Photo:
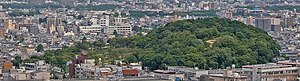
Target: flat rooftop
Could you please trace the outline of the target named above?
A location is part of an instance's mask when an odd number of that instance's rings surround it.
[[[176,72],[167,70],[154,70],[155,74],[156,73],[169,74],[176,74]]]
[[[121,80],[122,81],[169,81],[171,80],[160,79],[152,77],[126,77]]]
[[[292,65],[287,65],[279,64],[272,63],[268,64],[264,64],[250,65],[246,65],[241,67],[244,68],[252,68],[265,69],[277,68],[281,68],[292,67]]]
[[[208,75],[214,77],[218,77],[231,78],[247,78],[247,76],[243,76],[239,75],[235,76],[224,76],[224,74],[210,74]]]
[[[300,65],[300,62],[296,63],[298,62],[294,62],[292,61],[287,60],[285,61],[278,61],[277,64],[290,65]]]

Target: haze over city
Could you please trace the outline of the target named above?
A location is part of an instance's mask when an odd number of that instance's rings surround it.
[[[300,68],[298,63],[300,59],[300,35],[299,31],[300,23],[300,0],[0,0],[0,81],[300,81]]]

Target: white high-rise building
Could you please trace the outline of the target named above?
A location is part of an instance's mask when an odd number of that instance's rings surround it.
[[[113,34],[114,30],[115,31],[119,34],[128,34],[132,33],[132,28],[130,23],[129,22],[128,18],[119,16],[120,17],[115,17],[107,15],[103,15],[99,16],[95,17],[97,18],[92,18],[88,21],[90,21],[93,23],[89,26],[81,26],[79,27],[81,32],[87,33],[88,32],[102,32],[103,29],[103,33],[108,34]]]

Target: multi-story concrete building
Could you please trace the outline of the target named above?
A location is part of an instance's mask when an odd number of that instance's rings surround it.
[[[102,32],[100,31],[104,29],[102,28],[109,26],[110,24],[110,16],[108,15],[96,15],[98,16],[94,16],[88,20],[93,24],[86,26],[79,26],[80,31],[85,33],[90,32]]]
[[[56,28],[58,34],[60,35],[58,36],[63,36],[65,32],[65,27],[63,26],[57,26],[57,30]]]
[[[5,23],[5,28],[9,30],[13,30],[16,29],[16,23],[11,20],[7,20]]]
[[[59,4],[63,6],[71,6],[71,7],[75,6],[75,4],[76,0],[58,0]]]
[[[276,18],[259,18],[255,19],[255,27],[257,27],[265,31],[270,32],[271,31],[276,32],[280,32],[281,30],[280,19]]]
[[[114,30],[115,31],[120,34],[127,34],[132,33],[132,28],[130,23],[129,22],[128,18],[124,17],[112,17],[108,15],[102,15],[94,17],[88,20],[91,21],[92,24],[87,26],[79,26],[80,31],[85,33],[90,32],[102,32],[106,34],[113,34]]]
[[[186,74],[180,73],[176,73],[175,71],[165,70],[154,70],[154,73],[153,74],[155,78],[159,78],[168,80],[173,81],[175,81],[180,80],[180,81],[184,79],[185,75]]]
[[[250,65],[242,66],[242,74],[249,77],[249,81],[296,81],[297,77],[298,79],[297,70],[298,68],[291,65],[272,64],[259,64],[257,65]]]
[[[0,28],[0,39],[4,39],[6,35],[5,30],[2,28]]]
[[[109,34],[113,34],[114,30],[115,31],[119,34],[125,34],[132,33],[132,27],[129,25],[127,24],[123,24],[121,25],[117,26],[119,25],[115,26],[109,26],[104,28],[104,33]]]
[[[283,27],[290,27],[294,25],[294,18],[285,16],[282,18],[282,22],[281,22]]]
[[[31,75],[31,79],[36,80],[49,80],[51,76],[49,71],[34,71],[36,72],[32,72]]]
[[[246,18],[244,22],[245,24],[254,26],[254,17],[250,16]]]
[[[49,80],[51,76],[50,73],[50,65],[48,64],[44,64],[46,63],[42,60],[41,60],[34,63],[30,63],[32,64],[25,63],[26,66],[24,68],[23,66],[18,68],[18,69],[15,68],[11,69],[7,75],[2,75],[3,77],[3,79],[0,79],[1,80],[15,81],[16,80],[31,80],[29,81],[35,80],[33,81],[39,80],[37,81],[42,80]]]
[[[62,26],[63,24],[62,19],[60,18],[55,17],[53,18],[47,18],[46,22],[46,26],[48,30],[48,33],[52,34],[53,32],[57,32],[57,28],[58,26]]]
[[[28,74],[24,73],[25,69],[12,69],[9,74],[10,75],[4,77],[7,78],[8,78],[9,81],[10,80],[30,80],[31,78],[30,74]],[[7,77],[11,77],[12,78],[9,78]]]
[[[80,78],[91,78],[95,77],[96,73],[95,75],[96,71],[95,73],[95,66],[94,68],[95,64],[95,60],[85,60],[84,63],[78,64],[75,65],[75,77]]]
[[[22,28],[23,27],[28,29],[28,33],[37,34],[39,33],[39,29],[37,25],[35,24],[18,24],[18,28]]]
[[[36,4],[34,5],[39,4],[45,4],[45,1],[47,0],[27,0],[27,3],[30,4]]]
[[[110,16],[108,15],[104,15],[100,17],[98,21],[100,26],[104,27],[105,26],[109,26],[110,22]]]
[[[234,69],[225,69],[223,73],[224,74],[209,74],[209,80],[199,80],[202,81],[247,81],[248,77],[246,76],[239,75],[238,73],[234,73],[233,70]]]
[[[45,61],[41,60],[39,61],[38,61],[35,63],[25,63],[24,66],[25,64],[25,69],[28,70],[33,70],[46,71],[50,70],[50,66],[52,66],[50,64],[46,64]]]
[[[233,14],[232,11],[226,11],[224,10],[220,12],[215,13],[218,15],[223,18],[232,19],[233,18]]]
[[[255,19],[255,27],[259,28],[266,31],[271,31],[269,29],[271,26],[271,19],[267,18],[259,18]]]
[[[124,17],[120,17],[120,16],[118,17],[114,17],[110,18],[110,25],[104,28],[104,33],[109,34],[113,34],[114,30],[115,31],[120,34],[128,34],[132,33],[132,27],[130,23],[129,22],[128,18]]]
[[[200,9],[207,10],[212,10],[217,8],[217,3],[213,2],[200,2],[198,6]]]
[[[102,32],[100,31],[104,28],[99,25],[92,25],[90,26],[79,26],[80,31],[84,33],[93,32]]]
[[[279,22],[281,22],[279,18],[270,18],[271,20],[271,26],[270,31],[277,32],[281,32],[281,23]]]
[[[84,63],[84,62],[88,57],[87,52],[86,54],[83,50],[78,58],[78,56],[75,56],[77,57],[73,59],[71,63],[68,64],[68,69],[69,67],[68,71],[69,69],[68,74],[69,72],[69,77],[76,77],[75,74],[76,70],[74,69],[78,66],[75,65],[79,64]]]

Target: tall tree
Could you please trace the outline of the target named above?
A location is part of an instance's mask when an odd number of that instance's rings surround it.
[[[105,44],[101,38],[100,40],[93,42],[93,46],[96,48],[102,48]]]
[[[44,49],[43,45],[39,44],[36,48],[37,53],[38,52],[40,52],[44,51]]]

